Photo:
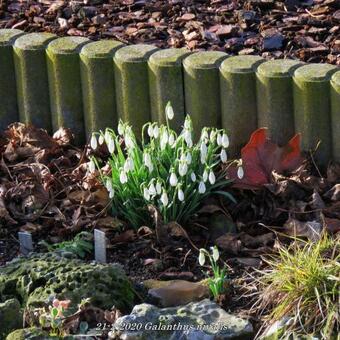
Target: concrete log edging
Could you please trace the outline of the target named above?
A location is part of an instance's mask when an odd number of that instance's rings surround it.
[[[31,123],[51,131],[63,126],[71,128],[75,134],[77,143],[83,143],[90,133],[109,126],[115,128],[119,119],[129,121],[138,133],[143,124],[151,119],[160,123],[165,123],[164,109],[167,102],[171,100],[176,117],[169,124],[179,132],[186,114],[191,114],[196,133],[204,126],[224,127],[230,135],[230,154],[237,157],[241,148],[247,141],[252,131],[258,127],[267,126],[271,137],[280,144],[285,144],[294,133],[302,132],[303,150],[314,149],[318,141],[322,141],[314,157],[324,166],[331,158],[340,162],[340,67],[322,64],[306,64],[292,60],[281,60],[267,61],[255,56],[239,56],[229,57],[226,53],[214,51],[193,52],[183,49],[168,49],[162,50],[150,45],[135,45],[125,46],[121,42],[104,40],[95,42],[83,37],[68,37],[58,38],[48,33],[25,33],[19,30],[0,29],[0,128],[4,129],[9,123],[20,120],[26,123]]]

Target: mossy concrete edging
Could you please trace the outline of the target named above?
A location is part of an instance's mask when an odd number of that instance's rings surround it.
[[[193,52],[183,49],[171,49],[161,50],[151,45],[125,45],[119,42],[106,40],[93,42],[83,37],[68,37],[58,38],[48,33],[38,33],[26,34],[20,30],[0,29],[0,128],[4,129],[9,123],[20,120],[26,123],[31,123],[51,131],[63,126],[73,129],[77,143],[83,143],[92,132],[107,127],[116,128],[119,119],[129,121],[137,133],[148,120],[165,123],[164,109],[167,102],[171,100],[176,118],[169,123],[175,130],[180,131],[185,114],[191,114],[196,133],[204,126],[224,127],[230,135],[230,154],[235,157],[257,127],[267,127],[271,138],[282,146],[296,133],[302,133],[302,148],[307,151],[314,150],[320,140],[315,157],[322,166],[330,160],[340,161],[340,67],[322,64],[306,64],[293,60],[281,60],[267,61],[255,56],[239,56],[229,57],[226,53],[215,51]]]

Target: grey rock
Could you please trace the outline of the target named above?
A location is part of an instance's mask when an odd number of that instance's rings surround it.
[[[20,302],[16,299],[10,299],[1,304],[0,302],[0,339],[11,331],[18,328],[22,327],[23,321],[23,315],[21,309]]]
[[[109,339],[137,340],[213,340],[236,339],[252,339],[253,329],[249,321],[240,318],[227,313],[215,303],[207,299],[198,302],[193,302],[181,307],[158,308],[149,304],[143,304],[135,306],[130,314],[117,319],[112,330],[109,335]]]

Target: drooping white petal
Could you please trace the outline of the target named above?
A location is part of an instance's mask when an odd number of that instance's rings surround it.
[[[244,170],[242,166],[240,166],[239,168],[238,166],[237,175],[240,180],[241,179],[244,177]]]
[[[173,171],[170,176],[169,182],[172,187],[173,185],[173,187],[177,186],[178,182],[178,180],[176,175]]]
[[[120,182],[123,184],[127,183],[127,175],[125,171],[123,169],[120,173]]]
[[[112,180],[108,178],[106,181],[106,187],[109,192],[113,189],[112,182]]]
[[[179,170],[178,168],[179,175],[183,177],[184,176],[185,176],[188,170],[188,167],[186,162],[181,162],[179,165]]]
[[[220,154],[220,158],[223,163],[226,163],[227,161],[227,154],[225,150],[226,149],[222,149]]]
[[[147,130],[149,137],[153,137],[153,129],[152,125],[149,125]]]
[[[211,247],[212,252],[212,256],[215,262],[219,259],[219,252],[217,247],[215,246],[213,247]]]
[[[156,195],[156,189],[154,184],[152,183],[151,183],[148,190],[149,190],[150,195],[152,196]]]
[[[206,169],[205,169],[202,176],[203,180],[203,182],[206,182],[208,178],[208,173]]]
[[[203,266],[205,262],[205,256],[204,252],[200,250],[199,256],[198,260],[200,265]]]
[[[162,133],[160,143],[161,150],[164,150],[167,144],[168,140],[168,135],[167,131],[164,130]]]
[[[122,123],[120,122],[119,121],[118,128],[118,133],[121,135],[125,134],[124,133],[124,127]]]
[[[228,134],[223,134],[221,141],[221,143],[224,148],[228,148],[229,144],[229,139],[227,135]]]
[[[209,181],[212,186],[216,181],[216,178],[214,172],[211,170],[209,174]]]
[[[199,186],[198,190],[200,194],[204,194],[206,191],[206,187],[204,182],[202,180],[199,184]]]
[[[189,164],[191,164],[192,160],[192,156],[190,152],[187,152],[186,157],[186,162]]]
[[[167,193],[164,191],[163,192],[161,196],[161,201],[165,208],[167,206],[169,202]]]
[[[104,138],[102,134],[101,134],[98,139],[99,146],[100,144],[101,146],[104,142]]]
[[[192,182],[195,182],[196,180],[196,176],[194,172],[191,173],[191,178]]]
[[[158,182],[156,184],[156,191],[158,195],[160,195],[162,190],[161,184],[162,183]]]
[[[172,120],[174,117],[174,112],[172,107],[170,103],[170,101],[166,106],[165,113],[166,111],[166,115],[169,120]]]
[[[184,193],[182,189],[179,189],[178,192],[178,198],[180,201],[184,201]]]
[[[217,136],[217,145],[220,146],[221,146],[222,142],[222,138],[221,134],[218,133]]]
[[[106,129],[104,136],[105,141],[107,145],[108,145],[111,139],[111,135],[109,131],[107,130]]]
[[[109,191],[109,198],[113,198],[114,196],[114,190],[113,189]]]
[[[175,141],[175,139],[174,134],[172,133],[170,133],[168,142],[171,147],[174,143]]]
[[[95,172],[96,167],[94,162],[92,159],[89,163],[89,170],[91,173]]]
[[[201,135],[201,139],[203,142],[207,142],[209,136],[207,130],[203,130],[202,134]]]
[[[97,143],[97,139],[95,135],[93,134],[92,134],[90,142],[90,145],[93,150],[96,150],[98,145]]]
[[[144,188],[143,193],[144,198],[148,201],[149,199],[150,201],[150,193],[148,189],[146,188]]]
[[[109,153],[111,154],[114,153],[115,149],[115,143],[114,139],[110,136],[109,138],[109,142],[107,144]]]
[[[156,124],[153,128],[153,134],[154,138],[158,138],[159,134],[159,128]]]

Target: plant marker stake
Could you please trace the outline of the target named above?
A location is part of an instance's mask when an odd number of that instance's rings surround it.
[[[20,250],[21,254],[26,256],[27,255],[31,252],[33,251],[33,247],[32,236],[29,232],[18,232],[18,236],[20,244]]]
[[[95,229],[94,232],[95,253],[95,261],[101,263],[105,263],[107,262],[106,255],[106,237],[105,232]]]

